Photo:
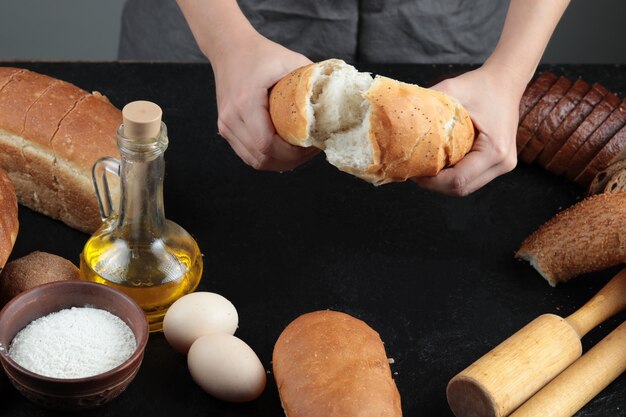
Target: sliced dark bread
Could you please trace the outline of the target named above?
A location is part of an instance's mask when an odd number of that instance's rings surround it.
[[[594,157],[581,173],[575,180],[579,184],[585,186],[585,184],[590,184],[591,182],[598,173],[613,163],[622,159],[626,159],[626,125],[624,125],[604,146]]]
[[[519,121],[523,120],[527,114],[557,80],[558,78],[555,74],[546,71],[541,74],[532,81],[530,83],[527,87],[520,101],[520,114]]]
[[[571,159],[578,150],[587,139],[608,117],[619,105],[621,101],[617,96],[609,92],[593,109],[591,112],[561,146],[558,151],[546,166],[549,171],[557,175],[563,175],[568,167]]]
[[[534,113],[536,118],[530,121],[534,126],[530,137],[527,144],[522,150],[520,154],[520,159],[528,164],[532,163],[541,151],[543,147],[543,141],[536,136],[545,121],[567,93],[573,85],[572,81],[564,77],[560,77],[557,81],[537,104],[528,114],[526,117],[527,120]]]
[[[550,161],[559,150],[563,144],[592,111],[596,104],[598,104],[609,91],[598,83],[594,83],[578,104],[568,115],[553,133],[549,141],[545,144],[543,149],[537,158],[538,162],[543,166],[546,167]]]
[[[553,134],[564,121],[567,117],[576,107],[586,94],[590,91],[591,87],[588,83],[578,78],[568,91],[557,104],[546,118],[537,131],[533,140],[526,146],[532,146],[538,149],[538,154],[535,159],[540,165],[544,166],[550,161],[545,159],[546,154],[542,151],[554,138]]]
[[[566,178],[573,180],[583,171],[586,166],[602,148],[626,123],[626,98],[613,111],[601,125],[589,136],[572,157],[565,173]]]

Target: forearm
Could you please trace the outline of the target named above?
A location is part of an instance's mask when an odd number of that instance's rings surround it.
[[[562,15],[569,4],[569,0],[511,0],[502,33],[499,41],[494,51],[485,63],[485,67],[504,67],[514,78],[515,86],[523,90],[532,77],[551,36]]]
[[[209,60],[213,64],[222,53],[244,42],[244,38],[257,33],[243,14],[235,0],[176,0],[202,52]]]

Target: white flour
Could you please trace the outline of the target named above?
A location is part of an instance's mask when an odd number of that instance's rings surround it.
[[[9,356],[21,366],[37,374],[58,378],[79,378],[101,374],[119,365],[132,355],[136,347],[136,340],[130,328],[118,317],[104,310],[86,307],[71,307],[48,315],[33,321],[16,335],[9,348]]]

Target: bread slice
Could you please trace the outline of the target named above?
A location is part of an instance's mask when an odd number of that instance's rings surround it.
[[[529,163],[536,161],[540,163],[539,157],[547,143],[551,140],[553,132],[557,129],[569,114],[578,104],[584,95],[590,90],[591,86],[581,79],[577,79],[566,93],[554,107],[550,113],[548,114],[522,152],[522,158]]]
[[[299,146],[315,146],[325,151],[328,161],[339,169],[377,185],[419,176],[435,176],[442,168],[456,164],[472,147],[474,136],[474,128],[468,114],[458,101],[440,92],[378,76],[373,79],[368,73],[361,73],[341,60],[331,59],[299,68],[281,80],[272,88],[269,101],[271,118],[279,135],[289,143]]]
[[[575,180],[578,184],[589,184],[598,173],[599,172],[618,160],[626,159],[626,124],[612,137],[587,165],[581,173]]]
[[[572,158],[583,144],[619,105],[621,101],[617,96],[609,92],[594,108],[591,112],[562,145],[558,151],[546,166],[547,169],[557,175],[561,175],[565,173]]]
[[[626,169],[622,169],[614,173],[607,182],[603,192],[607,193],[612,193],[626,190]]]
[[[611,179],[621,171],[626,171],[626,159],[619,159],[612,163],[611,163],[606,167],[596,174],[588,188],[588,195],[591,195],[601,193],[606,191],[607,189],[609,181],[616,182]],[[622,188],[618,186],[618,189]]]
[[[326,310],[304,314],[289,324],[280,335],[273,350],[272,364],[277,387],[286,417],[402,417],[400,396],[392,377],[384,346],[377,332],[362,321],[344,313]]]
[[[11,253],[17,237],[19,227],[18,214],[18,205],[14,187],[12,182],[7,174],[4,170],[0,169],[0,270],[3,268]]]
[[[599,84],[594,83],[591,88],[584,96],[578,104],[568,115],[553,133],[550,140],[545,144],[543,149],[536,159],[541,166],[546,167],[554,156],[560,149],[563,144],[573,133],[608,92],[608,90]]]
[[[577,178],[587,165],[593,158],[604,146],[626,123],[626,99],[624,99],[605,120],[582,144],[570,160],[565,174],[566,178],[573,180]],[[580,185],[587,187],[589,183]]]
[[[0,81],[8,75],[9,79],[0,91],[0,166],[6,170],[14,183],[19,202],[32,209],[64,222],[71,227],[90,233],[99,227],[101,222],[91,175],[91,170],[95,161],[104,156],[120,157],[116,142],[116,130],[122,121],[121,112],[99,93],[90,94],[69,83],[30,71],[14,68],[1,68]],[[117,195],[119,191],[115,183],[113,192]]]
[[[548,71],[545,71],[538,76],[532,81],[528,85],[520,101],[520,108],[519,110],[520,114],[519,121],[523,120],[527,114],[537,103],[557,80],[558,78],[556,75]]]
[[[559,213],[525,239],[515,256],[529,262],[552,286],[580,275],[606,269],[626,262],[626,190],[613,193],[605,193],[591,196]]]
[[[516,140],[518,152],[520,159],[529,164],[532,163],[540,151],[534,142],[536,142],[535,137],[537,131],[543,122],[562,98],[572,86],[572,82],[568,79],[564,77],[559,77],[558,79],[520,123]],[[527,146],[530,142],[531,146]]]

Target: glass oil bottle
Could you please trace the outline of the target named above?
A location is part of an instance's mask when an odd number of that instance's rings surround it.
[[[104,223],[87,242],[81,254],[80,265],[82,279],[114,287],[134,298],[144,310],[148,320],[150,331],[161,331],[163,318],[170,305],[180,297],[195,290],[201,278],[203,267],[202,255],[195,240],[180,226],[165,218],[163,199],[164,153],[168,145],[166,125],[161,121],[162,112],[158,105],[146,101],[136,101],[125,106],[123,110],[123,123],[116,132],[121,159],[103,158],[94,165],[93,174],[99,206]],[[116,212],[113,208],[108,172],[120,177],[120,202]]]

